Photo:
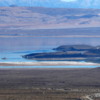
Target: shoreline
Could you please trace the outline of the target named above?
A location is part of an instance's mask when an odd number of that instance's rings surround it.
[[[68,61],[60,61],[62,62],[58,61],[46,61],[42,62],[0,62],[0,66],[99,66],[100,64],[96,63],[88,62],[82,62]]]

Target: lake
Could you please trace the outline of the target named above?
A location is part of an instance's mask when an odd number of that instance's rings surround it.
[[[39,52],[37,53],[44,52],[55,52],[52,50],[35,50],[31,51],[26,51],[12,52],[1,52],[0,55],[0,62],[38,62],[34,60],[30,60],[22,58],[21,56],[27,54],[31,53],[35,53]],[[0,68],[94,68],[99,66],[0,66]],[[4,59],[1,58],[8,58],[4,60]]]
[[[11,68],[16,68],[14,69],[19,68],[94,68],[99,66],[0,66],[0,68],[8,68],[6,69]]]

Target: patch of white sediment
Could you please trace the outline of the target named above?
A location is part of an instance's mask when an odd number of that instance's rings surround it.
[[[99,63],[86,62],[82,62],[68,61],[43,61],[41,62],[0,62],[0,65],[3,65],[1,66],[6,65],[17,65],[15,66],[20,65],[20,66],[23,65],[36,66],[61,66],[59,65],[68,66],[66,65],[75,66],[73,65],[77,66],[75,65],[80,66],[95,66],[100,65]]]

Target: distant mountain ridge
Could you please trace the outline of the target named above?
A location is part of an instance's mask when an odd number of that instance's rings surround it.
[[[52,8],[36,7],[0,7],[0,28],[12,28],[16,29],[20,28],[27,29],[27,28],[34,29],[42,29],[63,28],[68,28],[85,27],[99,27],[100,25],[100,10],[98,9],[82,9],[60,8]]]

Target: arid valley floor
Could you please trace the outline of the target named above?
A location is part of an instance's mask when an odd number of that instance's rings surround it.
[[[0,100],[100,100],[100,69],[99,67],[97,68],[75,68],[69,69],[71,68],[62,69],[60,68],[56,69],[0,69]]]

